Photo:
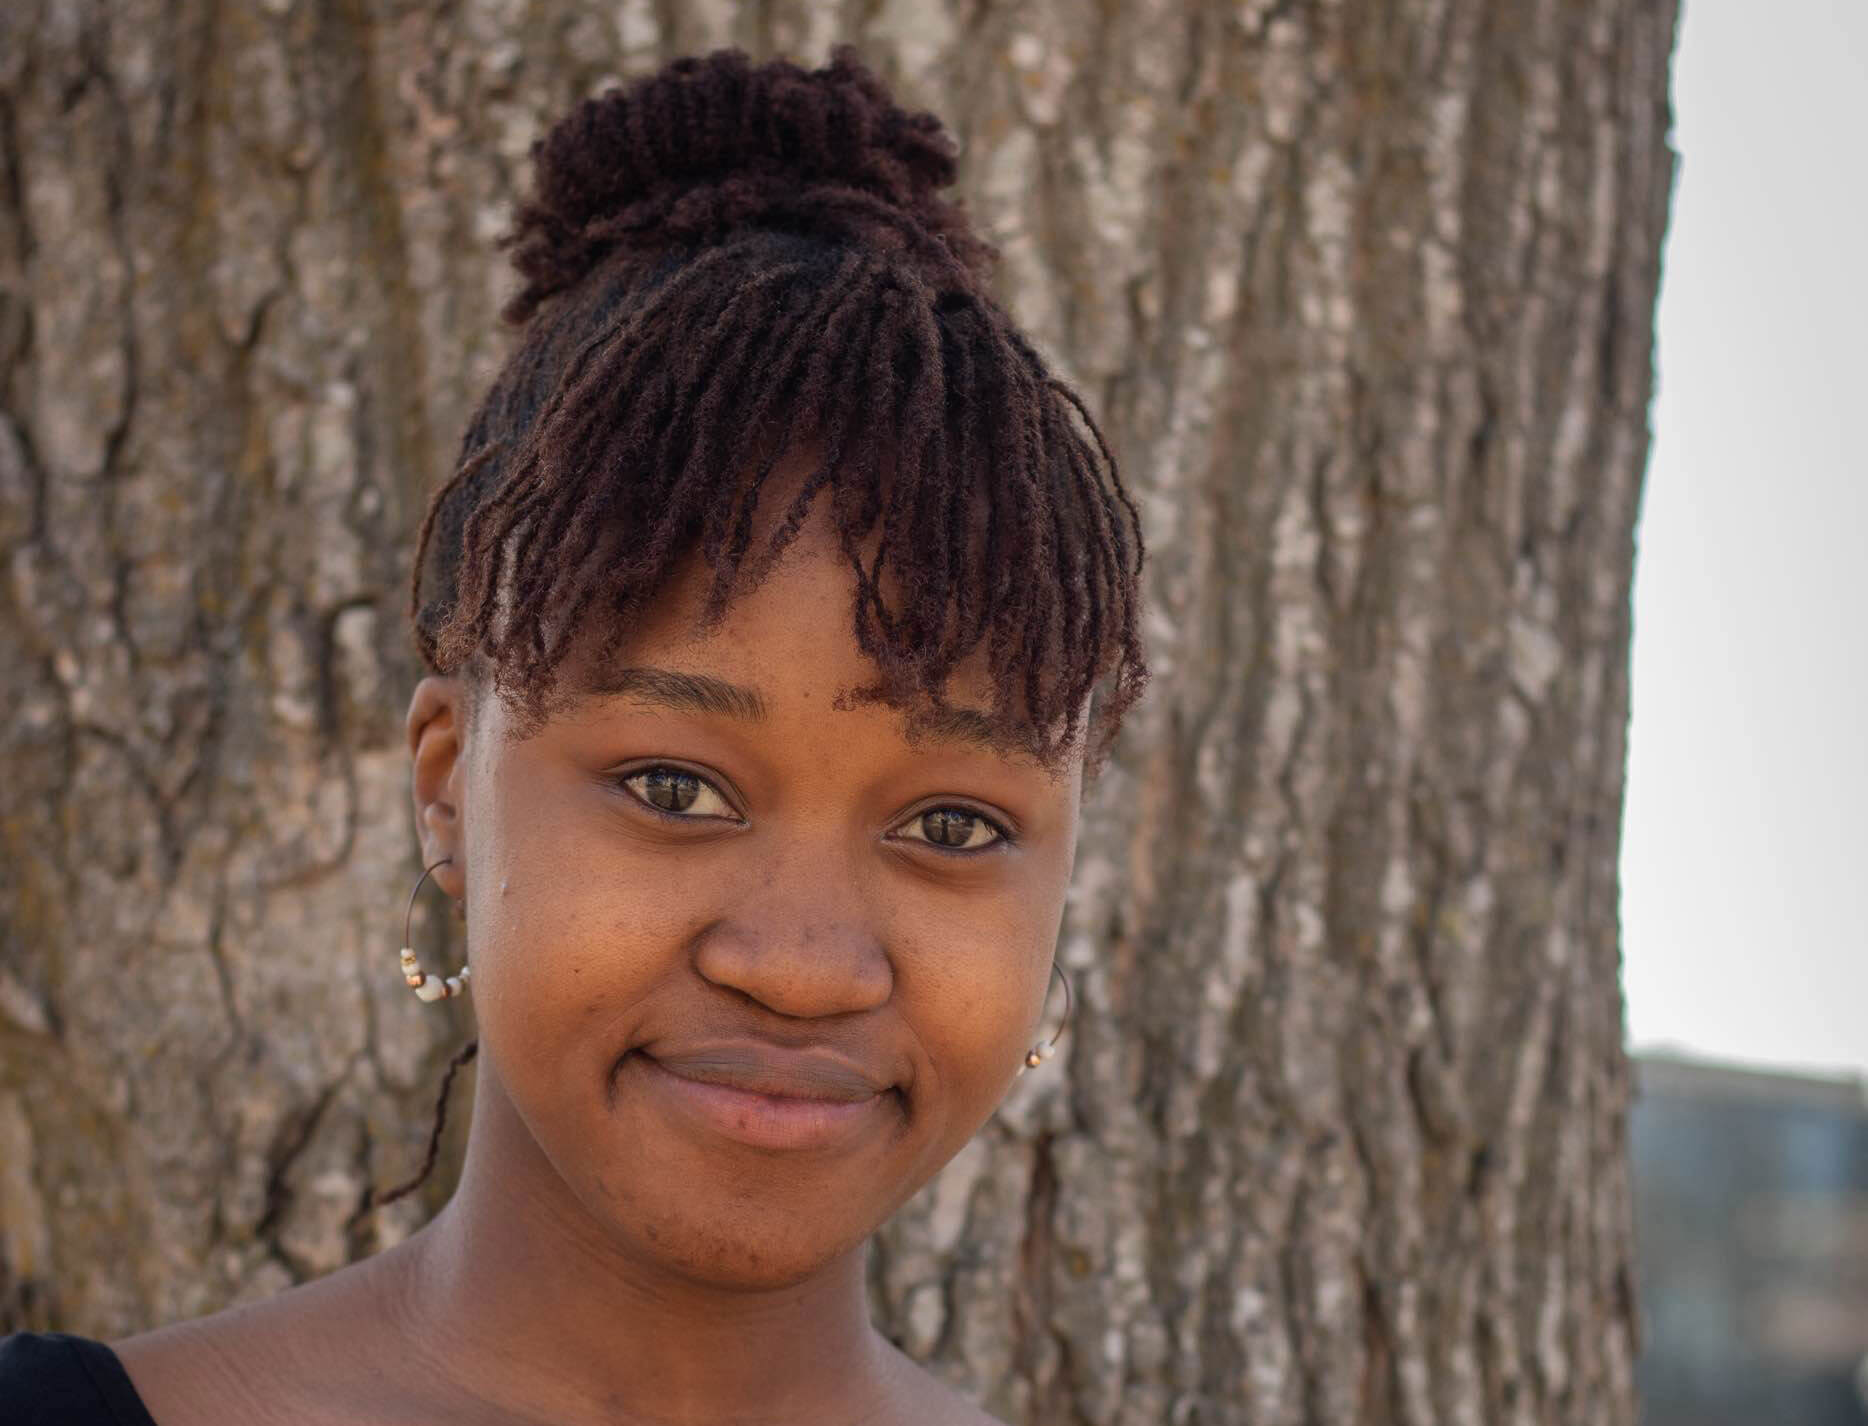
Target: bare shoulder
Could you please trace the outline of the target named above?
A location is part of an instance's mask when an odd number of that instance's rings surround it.
[[[198,1423],[243,1419],[264,1425],[280,1418],[276,1393],[271,1400],[258,1388],[264,1359],[243,1309],[234,1309],[186,1321],[110,1343],[150,1415],[165,1426],[194,1426]]]
[[[1006,1426],[999,1418],[989,1415],[956,1389],[889,1344],[899,1378],[907,1388],[909,1419],[919,1426]]]
[[[331,1382],[373,1377],[366,1334],[368,1310],[360,1311],[362,1275],[346,1279],[351,1269],[281,1293],[265,1301],[182,1322],[111,1343],[150,1415],[164,1426],[202,1426],[236,1420],[255,1426],[318,1426],[326,1420],[355,1420],[347,1404],[330,1401]],[[344,1361],[348,1370],[334,1378],[329,1369],[334,1360]]]

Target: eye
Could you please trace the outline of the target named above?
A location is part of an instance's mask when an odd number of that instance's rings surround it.
[[[722,817],[738,820],[737,815],[718,790],[709,782],[697,774],[682,768],[668,765],[655,765],[625,774],[617,780],[653,810],[676,820],[698,820],[709,817]]]
[[[920,831],[920,836],[909,836],[908,840],[923,840],[945,852],[975,853],[1000,844],[1010,844],[1013,840],[1007,829],[983,813],[963,806],[943,806],[923,811],[904,826]]]

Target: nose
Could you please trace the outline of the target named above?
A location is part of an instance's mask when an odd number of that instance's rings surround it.
[[[798,1018],[814,1018],[874,1009],[887,1001],[893,986],[893,970],[884,947],[859,899],[836,873],[826,874],[821,862],[815,867],[794,865],[787,871],[775,868],[755,894],[743,898],[703,933],[695,953],[695,968],[706,980],[744,993],[778,1014]]]

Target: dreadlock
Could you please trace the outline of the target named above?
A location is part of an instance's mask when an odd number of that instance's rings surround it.
[[[936,115],[906,112],[845,44],[817,71],[724,48],[581,102],[532,147],[534,184],[500,243],[525,281],[500,314],[521,336],[467,428],[455,474],[433,495],[418,537],[409,605],[415,640],[426,667],[492,686],[523,727],[545,717],[572,642],[596,620],[610,658],[681,559],[698,544],[713,577],[703,619],[710,626],[770,569],[823,494],[855,579],[853,634],[880,676],[839,703],[883,701],[909,714],[909,731],[947,708],[942,690],[959,662],[985,642],[997,730],[1054,770],[1086,734],[1085,775],[1093,778],[1147,677],[1137,622],[1143,551],[1139,515],[1082,400],[1049,369],[987,289],[997,251],[939,191],[956,179],[955,147]],[[760,488],[792,449],[808,451],[814,466],[762,550],[748,551]],[[892,609],[881,588],[885,564],[900,598]],[[878,542],[866,566],[859,546],[874,533]]]
[[[737,49],[677,61],[651,77],[583,102],[534,145],[535,185],[503,240],[525,282],[501,314],[524,335],[469,426],[455,475],[436,493],[420,531],[410,601],[416,642],[432,671],[483,670],[526,722],[546,713],[561,662],[591,613],[604,615],[608,656],[696,541],[714,574],[704,618],[717,623],[736,593],[759,582],[824,493],[856,582],[853,633],[881,676],[854,699],[943,708],[942,689],[959,662],[985,638],[1000,724],[1030,734],[1033,752],[1053,766],[1074,743],[1085,703],[1106,671],[1116,676],[1098,711],[1096,760],[1146,678],[1135,618],[1143,550],[1137,513],[1081,400],[1055,377],[985,289],[996,252],[938,192],[956,177],[952,143],[935,115],[904,112],[847,45],[810,73],[784,60],[755,66]],[[763,550],[748,559],[753,513],[761,486],[785,452],[807,442],[820,460]],[[879,588],[885,562],[901,596],[892,610]],[[879,544],[866,567],[858,543],[879,528]]]

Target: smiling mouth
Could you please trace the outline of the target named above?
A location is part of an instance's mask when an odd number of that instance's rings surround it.
[[[790,1151],[847,1147],[874,1130],[878,1115],[900,1103],[895,1087],[874,1073],[844,1060],[812,1052],[743,1045],[718,1045],[654,1053],[632,1050],[623,1063],[641,1062],[643,1084],[662,1107],[686,1123],[755,1148]]]

